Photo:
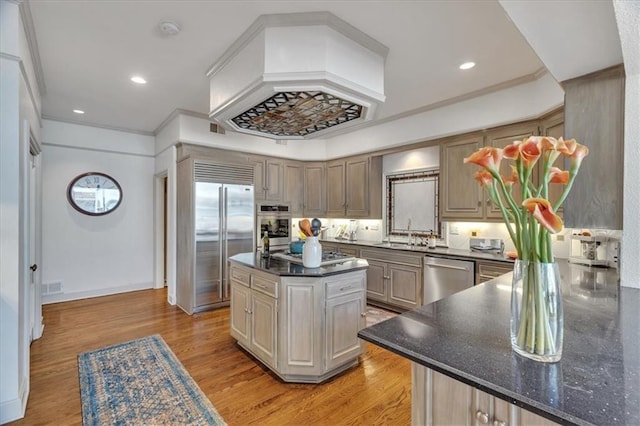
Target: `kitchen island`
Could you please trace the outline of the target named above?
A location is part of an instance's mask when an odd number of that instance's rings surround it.
[[[358,357],[363,353],[364,345],[357,334],[366,324],[366,276],[367,262],[362,259],[349,260],[342,263],[312,268],[277,258],[262,258],[260,253],[241,253],[229,258],[230,306],[230,333],[243,348],[286,382],[320,383],[358,364]]]
[[[640,289],[620,287],[615,269],[590,268],[559,261],[563,287],[564,321],[564,343],[562,360],[558,363],[544,364],[522,358],[512,351],[509,334],[511,278],[508,274],[360,331],[359,337],[412,360],[412,423],[416,425],[431,424],[455,424],[534,425],[559,423],[585,425],[640,425],[640,329],[639,325]]]

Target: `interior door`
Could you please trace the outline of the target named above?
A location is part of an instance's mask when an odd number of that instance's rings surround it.
[[[41,337],[43,331],[41,289],[41,213],[40,156],[38,155],[39,149],[34,149],[35,143],[30,137],[30,143],[31,147],[29,155],[29,195],[28,199],[29,235],[29,274],[28,317],[29,327],[28,334],[32,341]]]

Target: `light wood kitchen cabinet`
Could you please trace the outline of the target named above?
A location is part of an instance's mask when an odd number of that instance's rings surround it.
[[[558,139],[561,137],[565,138],[564,131],[564,111],[562,110],[545,117],[541,122],[541,135],[548,136]],[[556,184],[549,184],[549,199],[552,205],[560,198],[564,189],[564,185]],[[568,170],[568,163],[562,155],[554,162],[554,166],[558,167],[563,170]],[[562,215],[564,210],[562,206],[558,209],[558,213]],[[540,169],[538,173],[543,173]]]
[[[485,136],[485,146],[497,148],[503,148],[515,141],[520,141],[538,134],[538,121],[531,121],[503,127],[489,131]],[[485,208],[484,217],[490,218],[503,219],[499,207],[493,204],[485,192]],[[500,166],[500,172],[502,176],[511,176],[512,172],[511,165],[515,165],[515,160],[503,159]],[[519,206],[522,200],[521,191],[521,186],[517,184],[513,186],[513,197],[515,202]],[[539,172],[537,168],[534,168],[532,180],[537,186]],[[476,171],[481,169],[478,166],[474,167],[470,165],[464,165],[464,167],[470,167]],[[480,186],[474,179],[473,183]]]
[[[303,215],[305,198],[305,166],[301,163],[286,162],[284,165],[284,192],[283,201],[290,206],[290,212],[295,217],[300,217]]]
[[[304,165],[304,186],[303,190],[304,194],[303,210],[306,217],[324,217],[326,214],[326,199],[325,172],[326,168],[324,163],[312,163]]]
[[[365,326],[366,318],[365,285],[365,270],[318,278],[302,277],[282,277],[244,266],[232,262],[230,267],[231,297],[230,332],[239,344],[267,366],[285,381],[305,383],[319,383],[356,364],[364,349],[364,344],[356,335]]]
[[[412,425],[470,425],[479,426],[483,425],[506,426],[549,426],[558,424],[549,420],[452,378],[416,363],[412,363]]]
[[[264,276],[251,275],[246,271],[232,268],[230,272],[231,301],[230,326],[232,336],[242,345],[248,348],[252,353],[270,367],[277,368],[277,330],[276,326],[277,314],[277,292],[275,291],[277,284]]]
[[[476,284],[482,283],[498,277],[502,275],[513,271],[513,264],[504,262],[482,261],[476,260]]]
[[[254,171],[254,192],[256,201],[272,201],[279,202],[283,201],[284,195],[284,164],[282,160],[270,158],[260,158],[256,159]]]
[[[361,252],[361,257],[367,260],[369,264],[367,272],[367,297],[370,303],[402,311],[415,308],[422,304],[423,279],[423,255],[383,249],[363,248]]]
[[[479,168],[473,165],[464,164],[463,160],[474,152],[483,147],[483,135],[479,133],[452,139],[442,144],[441,149],[440,174],[439,184],[440,188],[440,215],[442,221],[473,220],[482,220],[485,216],[486,197],[483,190],[474,178]]]
[[[562,83],[565,93],[565,119],[564,123],[565,139],[574,138],[589,149],[589,154],[583,161],[578,176],[565,202],[564,217],[566,227],[579,228],[622,229],[624,136],[624,107],[625,75],[623,66],[616,66],[605,70],[573,79]]]
[[[327,198],[326,215],[330,217],[363,218],[382,218],[382,156],[365,156],[328,162],[326,168],[326,190]]]

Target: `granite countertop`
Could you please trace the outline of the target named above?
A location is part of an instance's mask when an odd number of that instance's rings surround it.
[[[558,261],[563,285],[564,327],[563,355],[560,362],[549,364],[535,362],[516,355],[510,348],[510,308],[511,274],[507,274],[446,298],[361,330],[359,337],[472,386],[555,421],[565,424],[594,425],[640,425],[640,289],[620,287],[616,269],[594,268]]]
[[[483,260],[505,262],[513,263],[513,260],[503,255],[492,253],[486,253],[475,251],[442,247],[438,247],[431,249],[424,246],[409,246],[405,243],[394,243],[388,244],[383,242],[377,241],[358,240],[354,241],[331,238],[320,239],[320,242],[346,244],[367,247],[394,250],[406,251],[425,255],[426,256],[432,255],[436,257],[444,257],[456,259],[466,259]]]
[[[317,268],[306,268],[300,264],[293,263],[283,259],[271,257],[267,258],[262,258],[261,253],[248,252],[250,253],[242,253],[229,257],[229,261],[238,263],[245,266],[272,274],[282,276],[321,277],[345,273],[358,270],[366,270],[368,263],[365,259],[357,259],[337,264],[324,266]]]

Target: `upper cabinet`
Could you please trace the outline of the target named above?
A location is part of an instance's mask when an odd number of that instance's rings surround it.
[[[274,201],[279,202],[283,201],[284,189],[284,166],[282,160],[270,158],[255,158],[254,180],[255,190],[254,188],[256,201]]]
[[[589,154],[582,163],[579,173],[565,202],[564,217],[566,227],[586,228],[622,229],[623,165],[624,97],[625,79],[623,66],[619,66],[563,82],[565,93],[565,139],[573,138],[589,148]]]
[[[314,217],[324,217],[326,214],[326,193],[325,176],[326,170],[325,163],[306,163],[304,166],[304,186],[303,190],[304,194],[303,211],[305,216]]]
[[[295,217],[299,217],[303,215],[304,199],[304,180],[305,168],[302,162],[286,162],[284,165],[284,190],[283,201],[290,206],[290,212]]]
[[[484,192],[474,179],[478,167],[463,164],[464,159],[483,146],[483,137],[481,133],[450,139],[441,146],[440,177],[439,182],[440,188],[441,220],[481,220],[485,218],[486,203]]]
[[[485,146],[499,148],[503,148],[517,140],[523,140],[538,134],[538,121],[526,122],[491,130],[485,136]],[[499,207],[488,201],[487,206],[486,217],[490,218],[503,219]],[[511,165],[516,165],[514,160],[503,159],[501,163],[500,172],[502,176],[511,176],[512,172]],[[520,206],[522,199],[520,185],[514,185],[512,194],[515,202]],[[540,174],[537,169],[533,170],[532,182],[536,183]]]
[[[528,121],[450,138],[441,143],[440,181],[440,212],[442,221],[503,221],[499,208],[492,203],[486,192],[474,178],[480,167],[469,164],[464,164],[463,159],[483,147],[503,148],[514,141],[522,140],[535,135],[543,135],[558,138],[564,136],[564,115],[562,111],[556,111],[540,119]],[[549,197],[552,202],[559,198],[563,189],[562,185],[549,185]],[[515,161],[503,159],[500,166],[500,171],[503,176],[511,176],[511,166]],[[532,183],[537,186],[542,175],[540,162],[537,168],[533,170]],[[522,197],[520,185],[515,185],[512,194],[515,202],[520,204]],[[563,158],[559,157],[554,165],[564,169]]]
[[[381,218],[382,214],[382,156],[363,156],[327,162],[326,170],[326,216],[331,217],[362,218]]]

